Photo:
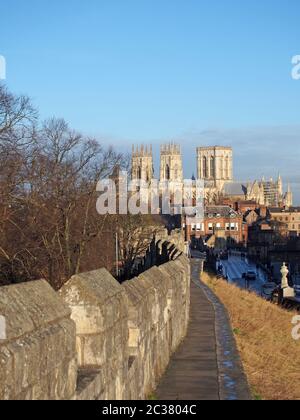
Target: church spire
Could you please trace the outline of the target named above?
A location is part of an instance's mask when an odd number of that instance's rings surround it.
[[[278,185],[278,189],[279,199],[281,199],[283,195],[283,183],[282,178],[280,173],[279,172],[277,184]]]
[[[288,206],[288,208],[293,206],[293,194],[291,188],[290,181],[288,184],[287,194],[286,192],[285,197],[284,203],[287,208]]]

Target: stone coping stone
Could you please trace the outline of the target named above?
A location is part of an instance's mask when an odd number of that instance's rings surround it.
[[[5,286],[0,288],[0,315],[5,318],[6,334],[6,339],[0,341],[0,346],[8,341],[15,340],[31,333],[48,325],[66,318],[70,318],[71,312],[69,308],[45,280],[39,280],[15,285]]]
[[[106,301],[120,293],[122,293],[123,289],[119,283],[105,268],[97,270],[76,275],[75,275],[66,283],[60,291],[61,296],[68,297],[68,302],[70,305],[74,304],[78,305],[80,303],[85,306],[87,300],[97,304],[97,305],[105,303]],[[73,294],[70,293],[70,289],[76,287],[77,293]]]

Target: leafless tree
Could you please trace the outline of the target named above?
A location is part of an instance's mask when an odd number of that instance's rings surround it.
[[[36,112],[27,97],[11,95],[4,87],[0,87],[0,284],[46,278],[55,289],[59,289],[71,276],[84,270],[96,269],[102,266],[112,269],[115,264],[115,235],[118,231],[122,260],[128,277],[135,261],[147,248],[152,237],[153,229],[150,220],[141,216],[100,216],[96,210],[97,194],[96,185],[99,180],[111,176],[117,168],[127,168],[129,159],[114,151],[112,147],[104,148],[93,138],[87,137],[70,128],[63,119],[50,119],[39,127]]]
[[[31,142],[34,137],[36,123],[38,114],[31,104],[30,100],[27,96],[19,95],[14,95],[7,90],[5,86],[0,84],[0,142],[1,148],[5,147],[14,148],[26,145]]]
[[[162,221],[156,217],[156,219],[150,215],[131,215],[129,214],[124,216],[120,215],[116,216],[115,226],[118,236],[122,266],[122,279],[127,280],[131,278],[135,264],[140,258],[144,256],[153,238],[160,229],[161,231]]]
[[[100,268],[100,257],[98,264],[95,260],[101,251],[101,234],[107,230],[105,217],[100,217],[96,212],[96,183],[100,178],[108,176],[116,165],[121,163],[123,157],[111,148],[104,148],[94,139],[86,137],[70,129],[64,120],[54,119],[45,122],[41,128],[37,128],[37,116],[28,98],[14,96],[1,85],[0,92],[0,266],[0,282],[5,283],[24,281],[44,277],[57,289],[72,275],[80,271],[86,255],[94,268]]]

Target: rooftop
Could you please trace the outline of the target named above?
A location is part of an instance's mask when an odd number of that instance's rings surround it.
[[[196,149],[200,151],[213,150],[224,150],[231,151],[233,150],[232,147],[226,146],[210,146],[206,147],[199,147]]]
[[[271,207],[273,208],[269,208],[269,212],[272,213],[286,213],[284,214],[293,213],[299,213],[300,211],[300,207],[281,208],[279,208],[281,207]]]
[[[224,194],[227,196],[245,196],[247,193],[247,185],[246,187],[245,183],[239,182],[229,182],[224,185]]]
[[[205,209],[205,216],[209,216],[210,215],[214,217],[237,217],[240,215],[230,207],[228,206],[207,206]]]

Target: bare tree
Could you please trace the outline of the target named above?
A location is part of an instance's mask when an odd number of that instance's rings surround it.
[[[124,216],[120,215],[116,216],[115,226],[118,233],[119,242],[122,266],[123,271],[122,280],[127,280],[131,278],[134,270],[134,267],[139,258],[144,256],[151,243],[153,238],[160,229],[161,231],[162,221],[149,215],[129,215]]]
[[[144,216],[99,215],[96,210],[97,197],[96,185],[99,180],[112,175],[117,168],[127,168],[129,159],[110,148],[104,148],[93,138],[87,137],[70,128],[63,119],[50,119],[38,128],[37,115],[27,97],[11,95],[2,85],[0,91],[0,285],[44,278],[57,290],[74,274],[104,266],[111,270],[115,262],[115,234],[119,233],[119,241],[125,277],[129,279],[136,260],[147,250],[155,229],[155,224],[152,219]]]
[[[96,184],[99,178],[109,175],[114,167],[123,158],[111,149],[105,150],[93,139],[87,138],[69,128],[65,121],[52,119],[45,123],[39,135],[39,142],[40,148],[35,153],[28,167],[27,180],[27,188],[20,200],[22,205],[26,206],[30,220],[27,224],[30,228],[31,235],[34,231],[39,241],[37,250],[43,249],[44,265],[45,269],[41,274],[48,278],[52,285],[57,288],[72,275],[80,272],[82,260],[87,251],[88,245],[97,238],[99,240],[105,225],[105,217],[100,217],[96,212]]]
[[[111,148],[104,149],[95,139],[86,137],[70,128],[64,120],[54,119],[45,122],[39,130],[36,126],[36,114],[27,98],[14,96],[1,86],[0,93],[0,233],[0,282],[7,283],[31,280],[42,277],[47,279],[55,288],[59,288],[71,275],[79,272],[83,268],[99,268],[103,234],[107,232],[106,217],[100,217],[96,211],[96,184],[100,178],[110,175],[116,165],[122,162],[123,157]]]
[[[34,138],[35,128],[37,120],[37,112],[31,104],[30,100],[27,96],[19,95],[21,96],[14,95],[7,90],[6,87],[0,84],[0,142],[1,146],[9,147],[24,146]]]

